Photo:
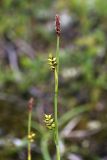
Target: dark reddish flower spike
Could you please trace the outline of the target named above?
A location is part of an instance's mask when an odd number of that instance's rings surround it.
[[[28,107],[29,111],[32,111],[33,106],[34,102],[34,99],[32,98],[31,97],[28,103]]]
[[[60,26],[60,19],[59,15],[56,15],[55,20],[56,25],[55,23],[56,27],[56,29],[55,27],[56,31],[57,36],[60,36],[61,31]]]

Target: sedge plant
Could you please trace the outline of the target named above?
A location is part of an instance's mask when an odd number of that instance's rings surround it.
[[[34,100],[33,98],[30,98],[28,105],[28,153],[27,160],[32,160],[31,151],[31,143],[34,141],[35,133],[32,132],[31,129],[32,115],[32,111]]]
[[[55,91],[54,98],[54,119],[52,115],[53,114],[45,114],[44,120],[45,124],[48,129],[53,129],[55,145],[56,147],[56,160],[60,160],[60,155],[59,140],[58,123],[58,83],[59,67],[59,48],[60,32],[61,32],[60,29],[60,17],[57,15],[56,14],[55,20],[56,32],[57,38],[56,49],[56,53],[55,57],[51,54],[50,54],[48,59],[50,67],[54,74],[54,93]],[[32,116],[32,111],[34,100],[32,97],[29,101],[28,108],[29,109],[28,116],[28,156],[27,160],[32,160],[31,151],[31,143],[34,141],[35,133],[34,134],[31,130]]]
[[[54,72],[55,84],[55,89],[54,104],[54,111],[55,125],[55,140],[56,150],[56,154],[57,160],[60,160],[60,156],[59,141],[58,126],[58,81],[59,67],[59,46],[60,32],[60,19],[58,15],[56,15],[56,20],[55,18],[56,26],[56,30],[57,40],[56,55],[56,64]]]
[[[59,48],[60,34],[61,30],[60,32],[60,17],[57,15],[56,14],[55,21],[55,26],[57,38],[56,49],[56,53],[55,57],[51,54],[50,54],[48,59],[51,70],[54,72],[54,93],[55,91],[54,98],[54,119],[51,114],[47,115],[45,113],[45,120],[44,120],[46,125],[48,129],[53,129],[54,133],[54,138],[56,149],[56,160],[60,160],[60,155],[59,140],[58,124],[58,83],[59,67]]]

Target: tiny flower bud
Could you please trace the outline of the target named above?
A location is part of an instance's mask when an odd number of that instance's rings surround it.
[[[28,136],[28,140],[31,142],[33,142],[36,135],[35,133],[31,132]]]
[[[59,15],[56,15],[55,19],[55,23],[56,27],[55,25],[56,29],[55,27],[56,31],[57,36],[60,36],[61,31],[60,26],[60,19]]]
[[[52,123],[51,127],[52,125],[52,128],[55,128],[55,123]]]
[[[29,111],[32,111],[32,108],[34,103],[34,99],[32,98],[31,97],[28,103],[28,107]]]

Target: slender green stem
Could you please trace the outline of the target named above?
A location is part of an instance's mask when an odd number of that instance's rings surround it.
[[[29,111],[28,120],[28,137],[30,135],[31,129],[31,123],[32,111]],[[28,142],[28,160],[31,160],[31,143],[29,139]]]
[[[54,103],[54,107],[55,121],[55,137],[56,151],[56,156],[57,158],[55,159],[60,160],[60,156],[59,141],[58,126],[58,80],[59,66],[59,36],[57,36],[57,44],[56,53],[57,67],[55,69],[55,76],[54,74],[55,80],[55,90]]]

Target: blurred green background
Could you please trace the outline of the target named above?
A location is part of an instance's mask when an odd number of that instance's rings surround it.
[[[107,160],[107,96],[107,0],[59,0],[55,1],[45,0],[0,0],[0,160],[23,160],[27,159],[27,147],[26,138],[27,134],[28,104],[29,97],[34,97],[35,103],[33,110],[33,118],[32,129],[36,134],[35,142],[32,145],[32,160],[55,160],[55,148],[52,133],[47,130],[44,125],[43,120],[44,113],[53,113],[53,103],[54,87],[53,74],[50,72],[47,60],[49,53],[55,53],[56,47],[55,23],[54,21],[56,13],[60,15],[61,23],[60,54],[59,94],[59,106],[58,110],[59,124],[60,140],[61,160]]]

